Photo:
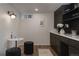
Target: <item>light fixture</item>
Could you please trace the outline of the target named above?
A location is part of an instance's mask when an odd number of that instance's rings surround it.
[[[39,11],[39,9],[37,8],[34,9],[35,11]]]
[[[16,17],[16,16],[13,11],[8,11],[9,16],[10,14],[11,19],[15,19]]]
[[[17,17],[14,15],[9,16],[12,18],[10,19],[15,19]]]

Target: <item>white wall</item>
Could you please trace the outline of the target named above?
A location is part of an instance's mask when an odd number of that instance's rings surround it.
[[[50,22],[50,33],[52,31],[56,31],[56,29],[54,27],[54,12],[51,13],[52,15]]]
[[[7,14],[8,10],[13,10],[13,8],[12,8],[7,4],[0,4],[0,55],[5,55],[5,51],[7,48],[7,39],[11,38],[10,37],[10,33],[13,32],[17,32],[17,26],[18,22],[17,24],[16,20],[11,20],[9,15]]]
[[[31,19],[25,19],[23,17],[25,15],[25,13],[22,14],[22,17],[20,22],[20,37],[24,37],[24,39],[25,41],[33,41],[35,45],[49,45],[51,43],[49,42],[50,41],[50,31],[52,29],[53,26],[51,23],[53,23],[52,19],[53,20],[53,14],[50,13],[40,13],[40,14],[33,14],[32,18]],[[40,25],[40,22],[42,20],[44,21],[44,25],[43,26]],[[27,13],[26,13],[27,14]]]

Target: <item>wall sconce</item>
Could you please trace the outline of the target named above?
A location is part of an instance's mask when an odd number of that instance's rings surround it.
[[[16,17],[16,16],[13,11],[8,11],[9,16],[10,14],[11,19],[15,19]]]

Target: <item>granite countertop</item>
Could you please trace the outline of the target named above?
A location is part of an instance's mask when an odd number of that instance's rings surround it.
[[[72,39],[73,40],[79,41],[79,36],[78,35],[68,34],[60,34],[55,31],[50,31],[50,32],[55,34],[61,36]]]

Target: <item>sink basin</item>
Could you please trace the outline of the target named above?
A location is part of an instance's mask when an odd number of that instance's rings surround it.
[[[21,42],[19,41],[23,42],[21,41],[25,38],[11,38],[13,39],[8,39],[8,48],[17,47],[17,42]],[[20,44],[21,44],[22,43],[20,43]]]

